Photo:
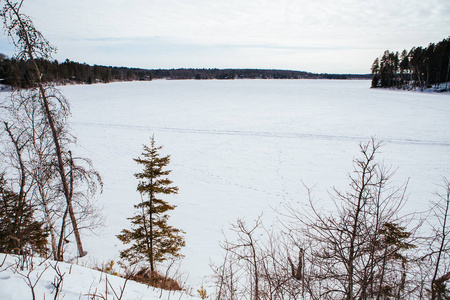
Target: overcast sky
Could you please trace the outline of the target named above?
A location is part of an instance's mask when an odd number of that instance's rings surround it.
[[[35,25],[58,50],[55,58],[59,60],[69,59],[90,64],[151,68],[263,68],[301,70],[320,73],[369,73],[373,60],[387,49],[397,51],[417,46],[426,46],[431,42],[437,42],[450,36],[450,0],[312,0],[147,0],[25,0],[23,11],[34,19]],[[14,52],[3,34],[0,40],[0,51],[8,55]]]

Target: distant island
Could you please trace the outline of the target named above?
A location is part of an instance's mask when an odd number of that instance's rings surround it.
[[[450,37],[436,43],[430,43],[428,47],[414,47],[408,51],[406,49],[401,52],[393,52],[386,50],[382,56],[374,60],[372,67],[372,88],[393,88],[413,90],[422,90],[429,89],[440,92],[448,91],[450,88],[449,80],[450,66]]]
[[[145,69],[94,65],[92,66],[85,63],[74,62],[67,59],[61,63],[56,60],[51,61],[39,59],[36,60],[42,73],[42,80],[45,82],[52,82],[59,85],[72,84],[82,84],[105,83],[121,81],[149,81],[155,79],[186,80],[189,79],[201,80],[216,79],[224,80],[241,79],[363,79],[367,80],[373,77],[369,74],[319,74],[302,71],[284,70],[256,69],[216,69],[218,68],[205,69],[182,68],[176,69]],[[4,54],[0,54],[0,83],[6,85],[25,88],[33,86],[34,82],[30,70],[26,61],[8,58]]]

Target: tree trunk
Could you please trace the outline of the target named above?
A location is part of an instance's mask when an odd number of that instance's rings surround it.
[[[37,45],[33,44],[30,40],[29,33],[30,35],[29,29],[25,24],[19,12],[22,2],[17,6],[12,5],[9,0],[7,0],[6,4],[11,10],[16,17],[21,31],[21,38],[25,44],[23,47],[23,51],[28,55],[28,59],[34,69],[36,78],[36,82],[38,86],[45,110],[46,116],[52,132],[52,135],[55,148],[55,153],[57,157],[58,165],[58,169],[60,176],[64,194],[65,196],[68,209],[73,228],[78,250],[80,257],[87,255],[83,248],[77,222],[73,208],[72,200],[66,176],[58,132],[50,109],[48,97],[47,96],[41,78],[41,73],[35,60],[33,51],[43,50]],[[39,33],[35,30],[34,28],[34,33]]]
[[[80,235],[77,222],[73,208],[71,193],[67,180],[61,149],[59,141],[58,133],[50,110],[48,100],[46,95],[45,90],[42,84],[39,79],[39,87],[41,94],[47,117],[52,133],[55,147],[55,151],[57,156],[58,162],[58,169],[63,187],[64,194],[66,199],[69,214],[73,228],[78,250],[80,258],[87,254],[83,249]],[[35,62],[33,60],[36,70],[36,72],[39,73],[38,68]]]
[[[153,240],[154,240],[153,233],[153,196],[151,191],[150,196],[150,204],[149,211],[150,209],[149,216],[149,241],[149,258],[151,270],[151,271],[153,275],[154,269],[155,271],[154,263]]]
[[[53,257],[56,261],[57,259],[58,251],[57,242],[56,244],[57,238],[56,231],[51,219],[50,212],[47,199],[42,183],[38,182],[37,184],[43,207],[44,207],[44,213],[47,224],[48,225],[51,238],[51,245]]]
[[[442,226],[442,230],[441,235],[442,233],[441,241],[435,265],[435,268],[431,284],[432,298],[430,299],[435,300],[437,295],[436,296],[437,292],[436,290],[438,286],[450,278],[450,272],[443,276],[439,278],[437,278],[437,277],[439,270],[441,257],[445,250],[444,248],[446,243],[447,232],[446,229],[447,219],[449,215],[450,203],[449,191],[447,190],[446,206],[445,207],[444,218]],[[448,276],[448,278],[445,277]]]

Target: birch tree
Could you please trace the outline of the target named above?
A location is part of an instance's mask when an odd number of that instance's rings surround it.
[[[11,94],[7,107],[11,112],[18,108],[23,114],[12,113],[16,123],[12,125],[20,129],[24,122],[30,127],[26,127],[28,138],[29,162],[34,162],[34,166],[28,170],[37,188],[37,194],[40,196],[52,238],[52,251],[55,259],[63,260],[62,254],[67,235],[66,224],[67,217],[70,221],[75,238],[79,256],[85,255],[80,233],[79,218],[74,207],[74,200],[80,208],[81,214],[92,213],[90,205],[79,201],[85,197],[77,198],[77,184],[83,183],[87,188],[88,193],[92,192],[101,180],[96,171],[92,169],[89,160],[80,159],[84,162],[85,167],[76,164],[69,147],[75,139],[68,133],[67,121],[70,114],[69,104],[60,91],[50,84],[45,84],[42,80],[43,75],[36,61],[38,59],[49,59],[56,50],[35,27],[30,17],[21,13],[21,9],[24,1],[12,2],[14,1],[6,0],[1,12],[6,32],[15,46],[17,51],[16,58],[20,60],[26,61],[32,81],[31,87],[26,90],[18,90]],[[64,198],[64,205],[59,204],[59,211],[49,209],[49,193],[53,187],[61,194],[55,196]],[[60,234],[57,238],[54,219],[50,214],[58,214],[60,229]]]

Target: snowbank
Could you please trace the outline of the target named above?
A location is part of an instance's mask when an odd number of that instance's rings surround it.
[[[37,258],[29,259],[24,262],[22,257],[0,254],[0,299],[20,300],[25,299],[33,299],[33,289],[37,299],[55,299],[55,295],[58,293],[57,299],[73,300],[84,299],[168,299],[197,299],[187,295],[185,292],[173,292],[163,291],[146,285],[131,281],[127,281],[120,277],[107,274],[81,266],[41,259]],[[20,267],[24,265],[23,269]]]

